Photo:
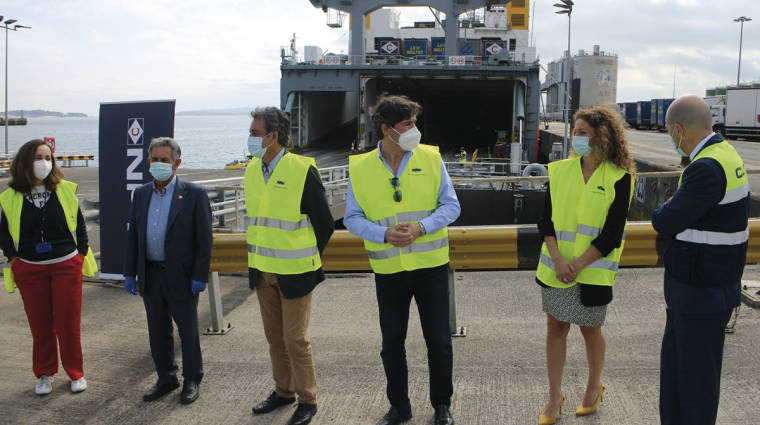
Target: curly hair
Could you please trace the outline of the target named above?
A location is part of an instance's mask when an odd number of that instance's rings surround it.
[[[593,151],[592,155],[600,162],[605,160],[611,162],[620,168],[635,176],[636,172],[636,166],[633,158],[629,151],[628,144],[628,140],[625,131],[624,123],[619,113],[615,112],[610,108],[606,106],[595,106],[595,107],[580,109],[574,115],[574,120],[583,119],[590,127],[594,128],[595,136],[601,143]]]

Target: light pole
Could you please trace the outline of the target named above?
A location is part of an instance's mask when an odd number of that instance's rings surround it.
[[[571,15],[574,2],[571,0],[558,0],[562,3],[555,3],[554,6],[560,9],[554,13],[559,14],[567,14],[568,18],[568,37],[567,56],[563,64],[562,72],[564,77],[562,79],[565,86],[563,106],[564,126],[563,151],[563,158],[567,158],[568,154],[568,135],[569,113],[568,104],[570,69],[570,60],[571,56],[570,45]],[[566,66],[568,68],[567,73],[565,70]]]
[[[744,22],[751,21],[752,19],[748,17],[742,16],[733,20],[735,22],[740,22],[740,36],[739,57],[737,77],[737,88],[740,84],[741,62],[742,43],[743,33],[743,26]]]
[[[31,27],[20,25],[13,25],[13,29],[8,26],[16,23],[17,19],[8,19],[1,23],[5,24],[0,27],[5,29],[5,93],[5,149],[4,153],[8,155],[8,110],[8,30],[15,31],[19,29],[31,29]],[[0,21],[2,21],[3,16],[0,16]]]

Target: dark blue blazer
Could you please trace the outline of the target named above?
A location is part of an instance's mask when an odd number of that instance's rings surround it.
[[[212,228],[210,204],[205,189],[193,183],[177,178],[168,217],[165,241],[165,260],[169,282],[182,294],[191,295],[191,280],[208,282],[212,243]],[[124,271],[124,276],[137,278],[137,287],[140,293],[144,294],[146,265],[148,208],[155,183],[151,182],[138,187],[134,192],[130,213]]]

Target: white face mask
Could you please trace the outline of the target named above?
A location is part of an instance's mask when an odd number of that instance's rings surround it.
[[[52,161],[44,160],[35,160],[33,164],[33,171],[36,179],[43,181],[45,180],[52,170]]]
[[[261,158],[266,149],[262,147],[263,142],[263,137],[257,137],[249,136],[247,140],[247,144],[248,152],[255,158]]]
[[[399,133],[395,128],[391,127],[399,136],[398,144],[402,150],[407,151],[411,151],[415,149],[420,143],[421,138],[421,134],[416,126],[403,133]]]

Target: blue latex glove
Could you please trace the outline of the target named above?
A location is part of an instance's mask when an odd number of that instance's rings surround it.
[[[133,295],[137,295],[136,282],[136,281],[135,277],[125,277],[125,288],[127,292]]]
[[[191,283],[191,288],[193,295],[195,295],[205,290],[206,288],[206,284],[207,283],[194,280],[192,280]]]

